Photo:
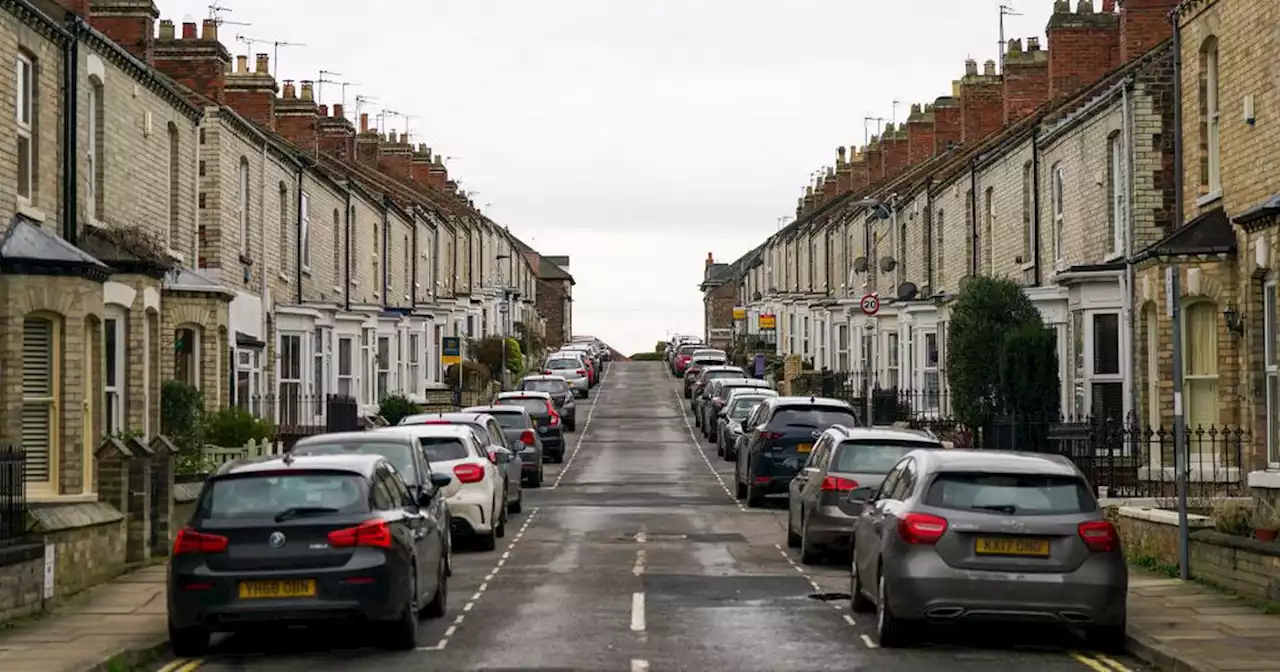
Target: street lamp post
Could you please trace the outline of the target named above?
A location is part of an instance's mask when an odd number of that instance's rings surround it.
[[[870,198],[857,200],[850,205],[856,207],[863,207],[872,210],[874,217],[888,219],[893,206],[891,202],[879,199]],[[874,389],[872,382],[871,372],[863,371],[863,388],[866,411],[865,424],[869,427],[874,425],[874,401],[872,397]],[[866,361],[868,365],[876,360],[876,343],[875,332],[870,321],[866,321],[864,325],[864,333],[859,340],[870,338]],[[867,254],[871,253],[871,247],[868,243]],[[875,261],[868,259],[869,268]]]
[[[507,342],[509,330],[508,320],[509,318],[508,293],[506,286],[506,275],[499,264],[499,273],[500,283],[503,294],[503,299],[499,306],[502,327],[500,336],[501,344],[500,380],[501,391],[506,391]],[[500,254],[494,258],[500,262],[510,258],[510,255]]]

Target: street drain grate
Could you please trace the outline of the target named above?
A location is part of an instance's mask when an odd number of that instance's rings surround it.
[[[843,592],[822,592],[808,595],[808,598],[824,602],[828,602],[846,600],[850,600],[850,594]]]

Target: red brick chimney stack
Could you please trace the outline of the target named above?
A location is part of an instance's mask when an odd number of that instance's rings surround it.
[[[377,166],[384,173],[398,180],[407,181],[411,180],[412,149],[403,139],[398,137],[396,131],[390,131],[386,138],[381,139],[379,146],[379,158]]]
[[[1078,0],[1076,11],[1071,11],[1069,0],[1056,0],[1053,12],[1046,29],[1049,49],[1048,72],[1051,99],[1058,100],[1068,97],[1093,84],[1121,64],[1120,43],[1120,16],[1112,12],[1095,12],[1092,0]]]
[[[1172,28],[1167,19],[1168,13],[1179,4],[1179,0],[1124,0],[1120,13],[1119,41],[1121,49],[1120,59],[1125,63],[1138,58],[1148,51],[1172,36]],[[1114,11],[1114,0],[1104,0],[1104,12]],[[1108,4],[1113,7],[1108,10]]]
[[[976,60],[968,59],[965,65],[965,75],[960,81],[960,99],[961,143],[965,145],[973,145],[1001,128],[1004,122],[1003,79],[996,71],[995,61],[987,60],[980,75]]]
[[[708,252],[705,262],[705,267],[710,267],[715,263],[713,255],[711,252]]]
[[[313,152],[319,150],[318,136],[318,109],[314,99],[313,81],[304,79],[301,83],[300,93],[296,93],[292,80],[285,80],[282,97],[275,100],[275,124],[276,132],[302,149]]]
[[[835,189],[836,196],[841,196],[848,193],[852,190],[852,185],[853,171],[852,166],[848,160],[846,147],[842,146],[837,148],[837,157],[835,173],[836,178]]]
[[[154,0],[59,0],[60,4],[70,8],[85,17],[83,10],[87,7],[89,21],[92,27],[102,32],[137,58],[147,63],[152,63],[155,26],[159,11]]]
[[[850,190],[857,195],[864,192],[869,188],[870,182],[869,164],[865,153],[865,147],[861,150],[855,148],[850,164],[851,172],[851,183]]]
[[[205,20],[202,33],[197,34],[197,25],[191,21],[183,24],[180,38],[175,36],[175,26],[172,20],[161,20],[159,24],[159,34],[153,45],[153,63],[158,70],[194,91],[219,103],[223,103],[226,77],[231,68],[231,55],[218,40],[216,22]]]
[[[317,120],[318,130],[318,143],[320,152],[347,160],[353,159],[355,130],[350,121],[344,117],[343,105],[334,104],[332,116],[328,114],[327,106],[320,106],[321,113]]]
[[[437,190],[447,193],[449,190],[449,184],[453,184],[449,181],[446,165],[445,167],[442,155],[436,154],[433,156],[434,162],[428,169],[428,185]]]
[[[873,135],[870,140],[864,151],[865,159],[867,165],[868,179],[868,186],[873,187],[878,185],[883,181],[884,177],[883,149],[878,135]]]
[[[933,105],[922,105],[917,103],[912,105],[906,124],[906,133],[908,152],[908,167],[914,167],[928,160],[935,152],[935,117]]]
[[[249,69],[247,56],[243,55],[236,56],[236,68],[225,76],[225,103],[240,115],[260,126],[272,130],[276,129],[276,105],[277,84],[270,72],[268,54],[257,54],[253,70]]]
[[[430,169],[433,164],[433,156],[431,148],[423,144],[418,144],[411,157],[409,179],[414,182],[425,185],[429,182],[429,177]]]
[[[950,96],[943,96],[934,100],[934,154],[941,154],[960,144],[962,135],[961,112],[959,96],[960,86],[958,81],[954,81],[952,87],[954,93]]]
[[[890,179],[898,176],[910,165],[909,142],[905,124],[898,125],[888,124],[883,135],[883,155],[885,178]]]
[[[1005,58],[1003,78],[1004,124],[1011,124],[1031,114],[1049,100],[1049,54],[1040,48],[1039,37],[1028,37],[1024,51],[1022,39],[1009,39]]]

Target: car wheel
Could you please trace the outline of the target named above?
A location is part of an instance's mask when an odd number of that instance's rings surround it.
[[[496,539],[505,537],[507,517],[507,506],[502,506],[498,515],[494,531]]]
[[[736,499],[740,500],[744,499],[747,495],[747,487],[740,481],[735,477],[735,495]]]
[[[449,572],[445,561],[442,557],[440,564],[441,566],[438,572],[438,581],[436,590],[432,599],[423,610],[423,614],[429,618],[440,618],[446,615],[447,609],[448,583]]]
[[[476,540],[478,549],[482,551],[492,551],[496,549],[498,535],[496,526],[487,533],[478,536]]]
[[[762,508],[764,505],[764,496],[759,492],[757,488],[751,485],[748,485],[746,491],[747,506],[750,508]]]
[[[541,487],[543,478],[543,474],[541,464],[539,468],[529,480],[529,487],[537,489]]]
[[[717,456],[722,457],[725,455],[724,449],[723,445],[719,442],[717,442]]]
[[[870,599],[866,597],[856,566],[856,561],[851,561],[851,580],[850,591],[851,609],[857,613],[871,613],[876,609],[875,604]]]
[[[568,432],[576,432],[576,420],[572,421],[565,422],[565,427]]]
[[[800,546],[801,542],[801,537],[795,533],[792,525],[793,521],[789,505],[787,525],[786,529],[787,545],[790,548],[796,548]]]
[[[1099,626],[1089,628],[1086,632],[1086,639],[1089,647],[1103,653],[1114,654],[1121,654],[1125,652],[1126,646],[1126,626],[1123,622],[1119,625]]]
[[[202,626],[194,626],[182,628],[177,628],[170,622],[168,626],[168,632],[171,650],[174,656],[180,658],[193,658],[203,656],[208,650],[209,646],[210,632]]]
[[[517,500],[508,504],[508,510],[510,513],[517,514],[522,512],[523,496],[523,489],[521,487]]]
[[[583,391],[582,395],[581,396],[582,399],[589,399],[590,395],[590,393],[588,389],[587,391]]]
[[[907,624],[901,621],[893,614],[888,602],[886,581],[882,570],[878,580],[876,612],[877,616],[876,629],[879,646],[883,648],[900,648],[906,645],[909,641]]]
[[[812,565],[819,564],[823,557],[821,551],[810,542],[810,538],[808,534],[808,520],[806,519],[802,524],[800,536],[801,561],[803,564]]]
[[[411,650],[416,649],[418,642],[419,609],[417,605],[417,598],[418,586],[416,576],[416,566],[410,570],[415,572],[411,588],[401,615],[386,632],[388,648],[396,650]]]

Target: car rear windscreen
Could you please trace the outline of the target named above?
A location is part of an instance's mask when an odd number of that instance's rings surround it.
[[[842,442],[838,448],[829,470],[839,472],[853,472],[875,474],[888,474],[902,457],[913,450],[924,448],[939,448],[938,444],[923,442],[902,441],[898,442],[851,440]]]
[[[361,474],[338,472],[301,471],[294,472],[253,474],[212,480],[201,497],[196,516],[201,519],[246,518],[273,516],[286,510],[301,507],[310,508],[333,509],[335,513],[359,513],[369,511],[368,483]]]
[[[743,372],[740,370],[719,370],[715,371],[710,371],[705,374],[707,380],[712,380],[722,378],[739,378],[743,376]]]
[[[578,369],[582,366],[577,360],[571,359],[554,359],[548,361],[546,368],[552,370],[574,370]]]
[[[704,357],[693,360],[693,364],[701,366],[714,365],[719,365],[725,363],[726,359],[723,357]]]
[[[470,457],[469,451],[462,440],[454,437],[420,437],[419,442],[429,462],[458,460]]]
[[[508,398],[497,400],[496,405],[513,406],[518,406],[523,408],[534,416],[548,414],[546,400],[537,398]]]
[[[1077,477],[1049,475],[985,473],[943,473],[936,475],[925,497],[926,505],[942,508],[1000,513],[1011,515],[1057,515],[1094,512],[1097,507],[1096,500],[1084,482]]]
[[[701,345],[686,345],[679,348],[677,352],[678,355],[692,355],[692,353],[699,349],[703,349]]]
[[[352,454],[367,454],[383,456],[399,471],[406,482],[411,483],[416,482],[416,474],[410,446],[400,442],[391,442],[343,441],[339,442],[306,445],[295,447],[291,452],[295,455],[329,455]]]
[[[762,403],[763,399],[759,398],[755,399],[744,399],[735,401],[730,411],[729,415],[732,419],[739,420],[743,420]]]
[[[521,383],[521,389],[531,391],[546,392],[554,394],[559,394],[569,390],[566,382],[559,380],[526,380]]]
[[[833,425],[856,426],[856,419],[853,410],[829,406],[788,406],[776,410],[770,421],[772,425],[804,426],[818,428],[825,428]]]
[[[502,428],[507,429],[523,429],[531,427],[530,421],[524,414],[516,412],[510,412],[492,411],[488,414],[493,416]]]

